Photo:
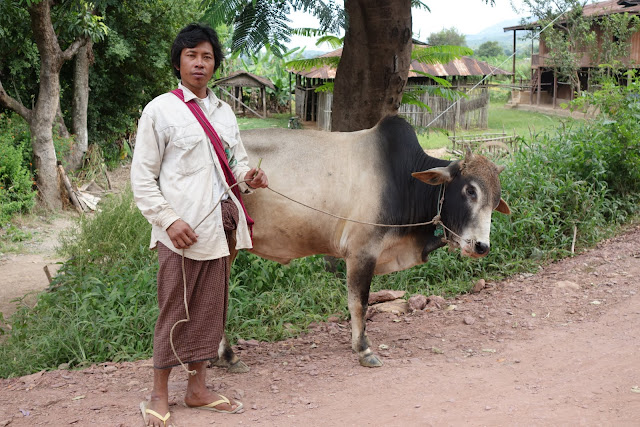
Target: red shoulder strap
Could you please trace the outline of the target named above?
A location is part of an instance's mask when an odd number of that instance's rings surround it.
[[[196,101],[193,99],[185,103],[183,91],[180,89],[176,89],[171,92],[184,102],[199,122],[208,136],[224,172],[226,182],[230,187],[236,184],[236,180],[229,165],[222,142],[219,136]],[[247,212],[242,199],[239,187],[235,186],[232,191],[239,201],[242,207],[249,227],[251,235],[254,222]]]

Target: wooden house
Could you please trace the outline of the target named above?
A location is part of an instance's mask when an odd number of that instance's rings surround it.
[[[428,64],[412,61],[405,91],[419,90],[420,86],[436,84],[433,80],[416,72],[422,72],[446,79],[452,83],[452,88],[466,94],[453,108],[449,108],[453,102],[440,97],[427,94],[418,95],[423,103],[429,106],[431,111],[412,104],[402,104],[398,113],[408,119],[414,126],[420,127],[429,126],[452,130],[456,129],[487,128],[489,99],[488,86],[486,81],[472,89],[475,83],[490,75],[508,75],[508,72],[471,57],[463,57],[445,64]],[[331,130],[331,111],[333,94],[329,91],[317,92],[316,89],[325,83],[335,80],[336,69],[328,65],[307,70],[290,70],[296,77],[295,92],[296,115],[302,120],[317,122],[318,129]],[[341,48],[323,55],[324,57],[339,56],[343,53]],[[440,116],[446,109],[446,113]]]
[[[592,77],[595,69],[599,68],[600,63],[585,51],[580,60],[578,74],[580,85],[579,89],[566,82],[559,81],[557,73],[549,58],[550,49],[541,37],[539,44],[539,53],[531,56],[531,81],[529,86],[520,88],[512,93],[512,104],[529,104],[555,106],[562,102],[567,102],[573,100],[574,92],[579,90],[588,91],[593,87]],[[583,15],[592,18],[592,27],[598,38],[598,46],[602,44],[603,31],[600,24],[600,18],[609,15],[623,13],[634,15],[640,15],[640,0],[610,0],[591,4],[583,6]],[[618,59],[629,69],[640,69],[640,31],[631,35],[629,56]],[[517,31],[540,31],[540,24],[534,23],[503,28],[505,32],[513,31],[514,48],[515,47]],[[556,25],[563,23],[561,18]],[[515,58],[514,60],[514,75],[515,73]]]

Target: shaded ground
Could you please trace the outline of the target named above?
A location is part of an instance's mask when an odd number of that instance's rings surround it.
[[[291,426],[312,425],[494,425],[605,425],[626,426],[638,425],[640,414],[640,373],[639,364],[640,304],[638,278],[640,274],[640,226],[604,243],[592,251],[542,268],[537,275],[521,275],[499,283],[490,283],[479,294],[467,295],[446,302],[456,309],[429,309],[406,315],[376,314],[368,324],[369,336],[384,361],[386,366],[374,370],[360,367],[350,349],[350,332],[347,322],[318,324],[307,335],[277,343],[245,342],[236,350],[252,370],[247,374],[229,374],[221,368],[210,368],[210,387],[243,401],[246,409],[239,415],[225,415],[185,408],[181,400],[187,376],[176,368],[170,386],[173,418],[178,426],[237,425]],[[142,426],[138,404],[150,395],[152,372],[150,359],[131,363],[105,363],[79,371],[56,370],[13,379],[0,379],[0,426],[69,425]]]

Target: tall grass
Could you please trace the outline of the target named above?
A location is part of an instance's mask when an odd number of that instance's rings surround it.
[[[616,99],[615,108],[593,123],[576,123],[553,134],[538,134],[513,155],[501,177],[503,193],[513,212],[512,216],[494,215],[491,254],[482,260],[470,260],[443,248],[431,254],[428,263],[405,271],[374,278],[373,288],[405,289],[410,293],[453,295],[466,292],[477,278],[496,279],[518,272],[535,270],[541,262],[570,255],[575,228],[577,234],[576,249],[584,248],[611,234],[631,216],[637,214],[640,195],[640,148],[634,135],[640,134],[640,107],[635,101],[640,88],[634,85],[610,96]],[[133,204],[130,190],[108,201],[94,219],[84,219],[78,230],[65,238],[63,249],[69,259],[49,291],[40,295],[34,309],[23,307],[3,325],[7,338],[0,348],[0,377],[21,375],[43,369],[52,369],[65,362],[73,366],[108,360],[129,360],[150,357],[154,322],[157,315],[155,287],[157,264],[155,253],[148,250],[149,226]],[[322,257],[310,257],[282,266],[243,252],[232,268],[228,331],[233,340],[238,337],[275,340],[296,334],[312,322],[336,313],[347,314],[346,287],[343,273],[335,275],[325,272]]]

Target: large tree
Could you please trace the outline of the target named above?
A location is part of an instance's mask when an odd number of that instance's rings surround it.
[[[99,10],[109,31],[104,39],[94,44],[89,59],[93,60],[90,70],[87,124],[90,144],[99,144],[106,159],[113,161],[126,152],[125,145],[135,131],[141,109],[154,97],[172,89],[177,81],[172,71],[170,61],[170,47],[178,31],[188,23],[199,20],[202,11],[199,7],[201,0],[183,0],[179,2],[172,0],[120,0],[104,2],[105,7]],[[73,103],[71,83],[75,84],[74,67],[70,62],[63,67],[63,107],[69,108]],[[80,60],[80,51],[75,62]]]
[[[307,11],[319,17],[321,29],[335,33],[337,28],[346,27],[344,50],[335,81],[332,114],[332,130],[357,130],[370,126],[386,115],[397,112],[410,65],[412,32],[411,23],[411,7],[427,7],[429,2],[418,0],[345,0],[343,9],[339,8],[333,0],[256,0],[249,2],[242,0],[231,0],[224,2],[207,0],[208,11],[206,15],[213,23],[224,22],[234,22],[234,50],[257,49],[267,44],[283,46],[279,41],[287,41],[291,32],[290,23],[285,14],[291,9]],[[493,5],[495,0],[479,0]]]
[[[34,161],[37,172],[37,183],[40,200],[45,207],[56,210],[60,209],[62,205],[58,184],[57,159],[53,141],[53,126],[59,106],[60,85],[59,76],[60,70],[64,62],[70,60],[76,53],[90,39],[84,35],[73,40],[63,51],[52,21],[52,9],[53,1],[48,0],[26,2],[26,7],[20,2],[7,2],[3,5],[5,13],[12,12],[18,15],[23,7],[27,8],[32,35],[38,52],[40,69],[39,76],[38,92],[33,107],[29,108],[21,102],[8,94],[0,79],[0,105],[15,111],[29,123],[31,135]]]
[[[332,108],[332,119],[331,128],[335,131],[352,131],[373,127],[383,116],[397,113],[407,79],[411,60],[412,38],[411,0],[398,0],[391,2],[384,0],[345,0],[345,8],[348,18],[348,23],[342,57],[336,75]]]
[[[89,142],[98,143],[107,150],[111,159],[115,159],[122,149],[122,142],[134,129],[141,107],[153,97],[170,89],[175,83],[169,60],[170,45],[180,27],[201,17],[200,0],[177,2],[170,0],[125,0],[121,1],[101,0],[90,3],[80,0],[54,2],[31,2],[30,8],[49,6],[50,19],[58,45],[68,47],[76,40],[87,40],[86,44],[78,47],[73,61],[65,61],[58,78],[60,98],[53,127],[61,136],[67,128],[65,120],[74,134],[73,148],[64,159],[56,158],[72,169],[80,165]],[[44,103],[40,88],[44,82],[40,77],[42,58],[30,24],[29,7],[19,0],[0,1],[0,84],[4,84],[0,109],[14,109],[30,123],[45,123],[39,119],[30,120],[37,102]],[[36,158],[36,174],[41,195],[44,196],[41,178],[55,185],[55,181]],[[31,132],[34,137],[33,151],[37,153],[35,132]],[[49,160],[45,164],[54,165],[53,155],[49,154]],[[101,78],[90,78],[90,73]],[[53,208],[61,205],[54,201]]]

